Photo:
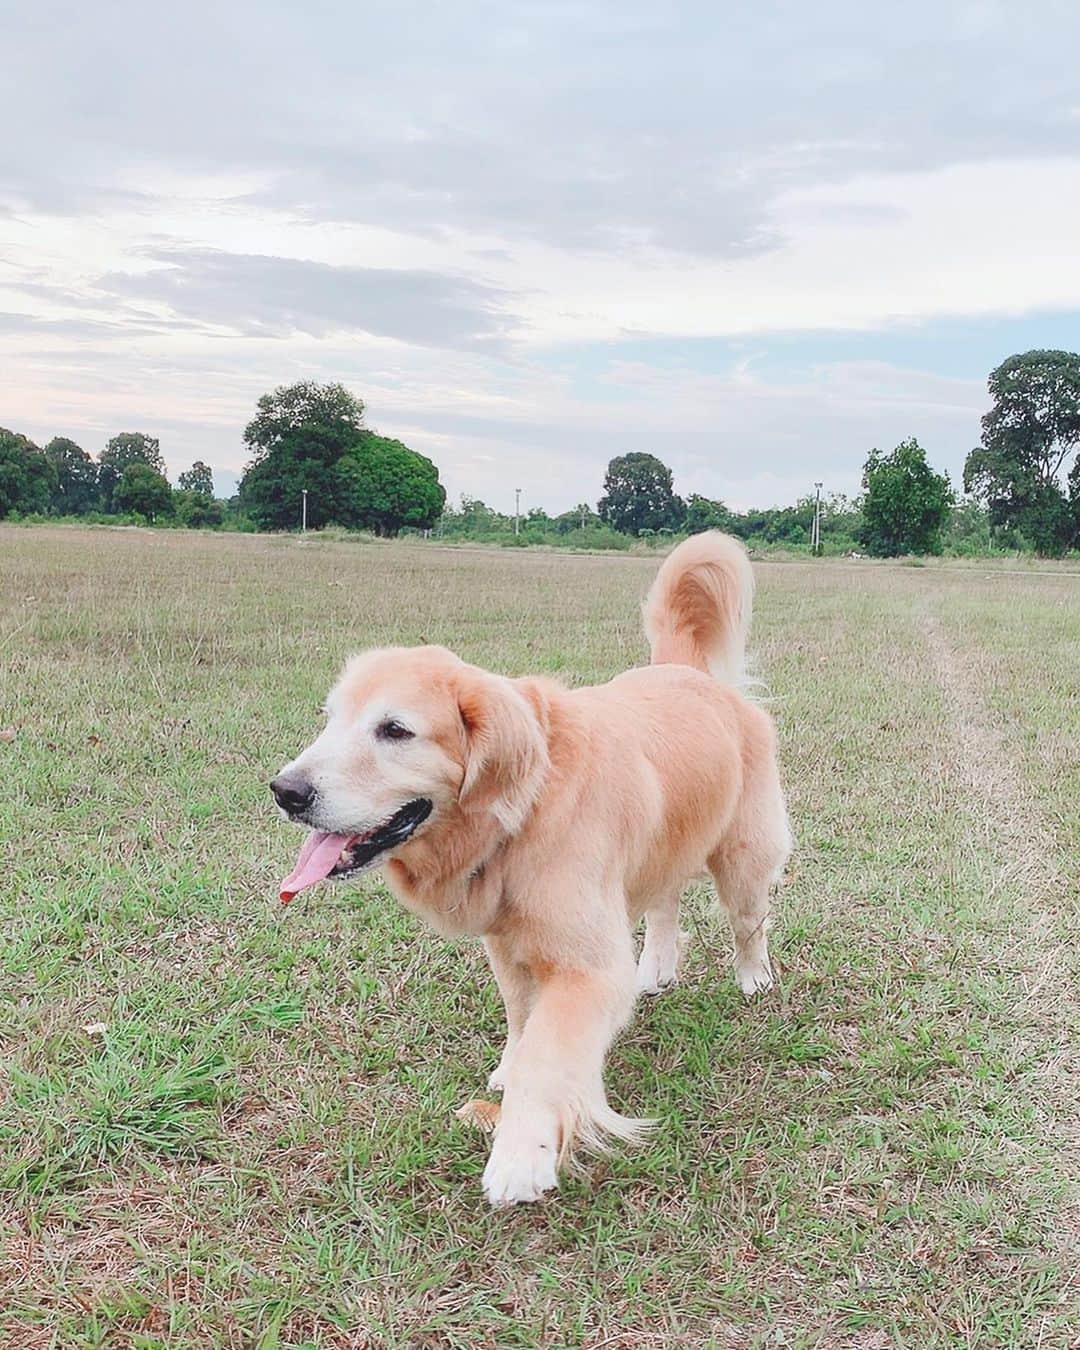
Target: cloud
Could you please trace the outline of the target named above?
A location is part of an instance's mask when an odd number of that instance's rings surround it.
[[[492,0],[436,6],[331,0],[314,15],[276,0],[160,7],[124,0],[97,9],[63,0],[45,10],[17,6],[4,24],[9,103],[35,112],[0,147],[0,335],[6,421],[46,437],[62,429],[97,447],[118,428],[159,429],[171,468],[202,458],[222,470],[243,466],[242,428],[260,392],[296,378],[340,379],[367,399],[372,422],[435,456],[450,487],[511,506],[513,485],[546,507],[597,496],[605,462],[625,449],[651,449],[673,464],[679,488],[763,506],[818,478],[851,490],[868,450],[916,434],[953,477],[978,432],[986,370],[1010,350],[1070,344],[1080,301],[1073,223],[1080,214],[1075,69],[1080,10],[1038,0],[1023,15],[998,0],[870,6],[850,0],[735,7],[695,0],[671,10],[645,0]]]
[[[338,266],[292,258],[237,254],[208,249],[156,249],[148,252],[149,259],[161,265],[140,273],[110,273],[96,280],[98,288],[117,297],[166,306],[172,312],[200,322],[232,328],[245,334],[280,337],[302,334],[318,337],[352,331],[428,346],[465,346],[503,338],[513,320],[505,307],[508,297],[471,279],[418,270]]]
[[[771,364],[767,344],[760,360],[710,345],[694,353],[696,365],[671,360],[657,349],[641,360],[611,345],[586,380],[573,359],[565,372],[529,362],[498,364],[477,352],[370,343],[358,350],[356,341],[332,336],[315,345],[245,337],[180,352],[162,342],[141,356],[122,343],[84,348],[20,341],[20,381],[6,399],[5,421],[41,440],[64,433],[93,450],[118,430],[142,429],[160,435],[166,461],[173,474],[200,457],[220,471],[239,471],[248,457],[240,436],[261,392],[294,379],[343,380],[366,399],[369,423],[435,459],[452,500],[468,492],[507,510],[519,485],[527,503],[554,510],[599,496],[606,463],[614,455],[638,449],[657,454],[673,467],[677,491],[719,497],[738,507],[780,505],[822,478],[828,491],[857,492],[863,462],[870,447],[890,448],[908,436],[917,435],[937,469],[946,469],[956,482],[986,406],[984,374],[947,377],[882,358],[861,359],[859,336],[830,336],[830,357]],[[918,334],[905,332],[910,354],[919,352]],[[940,334],[926,333],[924,344],[943,341]],[[1009,345],[1008,328],[997,339]]]
[[[867,451],[875,445],[887,450],[909,436],[919,437],[934,463],[958,480],[964,457],[978,436],[978,415],[985,410],[985,387],[982,379],[945,378],[883,362],[841,361],[806,369],[784,379],[756,379],[734,364],[718,374],[679,368],[664,370],[615,359],[605,378],[623,394],[618,400],[573,396],[562,381],[547,379],[521,383],[503,408],[461,409],[442,399],[418,407],[406,390],[381,389],[377,405],[384,428],[435,455],[453,494],[464,490],[506,507],[514,485],[522,486],[528,503],[554,508],[561,502],[597,499],[608,459],[634,450],[655,453],[673,468],[677,492],[723,498],[734,507],[778,505],[811,491],[814,480],[824,479],[828,491],[857,492]]]
[[[947,6],[919,0],[891,10],[847,0],[782,4],[738,13],[704,0],[666,11],[645,0],[577,0],[543,7],[525,0],[432,6],[330,3],[315,20],[295,7],[241,0],[226,11],[206,0],[165,11],[128,0],[97,10],[62,0],[45,24],[31,7],[7,17],[11,106],[33,106],[35,115],[0,152],[0,184],[38,210],[80,212],[146,205],[147,188],[166,166],[185,174],[255,175],[249,199],[317,221],[353,221],[425,234],[452,228],[568,248],[658,248],[716,257],[741,257],[775,245],[767,210],[777,192],[872,171],[906,171],[1076,149],[1074,50],[1080,14],[1064,5],[1035,4],[1021,25],[1010,6],[989,2]],[[49,98],[40,97],[39,71],[50,70]]]
[[[137,336],[167,336],[168,330],[163,324],[143,321],[129,317],[122,319],[99,319],[68,317],[41,317],[32,314],[0,311],[0,338],[13,337],[22,339],[37,337],[55,337],[90,343],[104,343],[117,338],[128,341]]]

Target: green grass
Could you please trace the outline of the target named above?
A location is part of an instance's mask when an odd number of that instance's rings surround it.
[[[35,1346],[1067,1346],[1077,1227],[1070,1134],[1076,1119],[1075,903],[1080,829],[1080,579],[1043,570],[762,563],[753,643],[773,694],[798,845],[774,912],[779,989],[745,1006],[730,977],[727,934],[702,886],[687,899],[693,939],[682,984],[641,1008],[613,1052],[607,1081],[616,1106],[660,1121],[649,1148],[590,1160],[546,1203],[492,1216],[480,1200],[485,1141],[454,1120],[453,1107],[479,1092],[499,1050],[502,1011],[477,946],[444,943],[401,912],[378,882],[316,891],[280,911],[275,882],[291,863],[297,836],[274,817],[265,780],[311,733],[317,707],[344,654],[369,643],[439,641],[504,672],[553,671],[571,683],[602,680],[645,657],[637,610],[656,560],[148,532],[0,528],[0,730],[0,868],[0,1345]]]

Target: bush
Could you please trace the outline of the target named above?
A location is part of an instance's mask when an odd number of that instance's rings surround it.
[[[44,512],[48,510],[54,493],[56,478],[55,470],[43,452],[24,435],[0,427],[0,518],[31,512]]]
[[[225,503],[202,492],[193,490],[175,490],[173,494],[173,503],[176,522],[185,528],[219,528],[224,521],[226,510]]]
[[[338,460],[335,469],[340,518],[347,525],[368,529],[382,536],[394,536],[405,526],[428,528],[434,524],[445,505],[445,494],[434,463],[398,441],[368,433]]]
[[[173,492],[164,476],[146,463],[135,461],[125,467],[113,492],[113,502],[119,510],[143,516],[151,523],[159,517],[171,515],[173,510]]]
[[[888,456],[872,450],[864,468],[863,538],[871,555],[883,557],[911,554],[940,554],[943,548],[942,535],[950,517],[953,495],[947,477],[934,473],[927,462],[925,452],[915,439],[902,442]]]

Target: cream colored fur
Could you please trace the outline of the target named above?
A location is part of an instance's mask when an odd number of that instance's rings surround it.
[[[769,715],[740,693],[753,586],[749,560],[736,540],[711,532],[684,542],[663,562],[644,608],[653,665],[624,673],[603,686],[571,690],[544,678],[508,679],[469,665],[441,647],[377,650],[352,659],[330,697],[327,729],[288,769],[305,773],[319,792],[312,824],[334,832],[364,829],[413,797],[429,796],[435,809],[417,834],[386,859],[385,878],[398,899],[441,931],[482,936],[507,1012],[508,1042],[490,1084],[503,1092],[503,1106],[482,1183],[494,1206],[534,1200],[557,1183],[558,1168],[575,1144],[640,1138],[648,1122],[625,1119],[607,1105],[602,1073],[607,1049],[631,1013],[637,992],[656,992],[676,978],[680,943],[678,901],[687,879],[708,868],[734,930],[736,980],[748,996],[772,983],[766,938],[769,893],[790,852],[790,834],[777,768],[774,730]],[[372,729],[389,716],[415,731],[412,739],[383,745]],[[641,959],[635,964],[633,929],[643,915],[647,928]]]

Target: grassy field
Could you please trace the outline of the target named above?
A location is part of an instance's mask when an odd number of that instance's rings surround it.
[[[614,1105],[660,1122],[646,1151],[592,1159],[545,1204],[492,1215],[479,1195],[486,1142],[452,1117],[457,1104],[480,1093],[500,1047],[501,1011],[478,946],[445,944],[399,910],[378,882],[312,891],[281,912],[275,883],[292,862],[298,835],[275,818],[265,780],[309,735],[324,691],[345,652],[370,643],[438,641],[504,672],[553,671],[572,683],[599,681],[645,658],[638,609],[654,560],[149,532],[0,528],[0,1338],[2,1346],[595,1346],[1063,1346],[1072,1343],[1077,1105],[1075,931],[1080,824],[1080,576],[833,563],[760,565],[753,646],[773,694],[798,848],[774,910],[779,989],[745,1006],[730,977],[727,934],[702,886],[688,899],[692,940],[682,984],[641,1008],[614,1051],[607,1076]]]

